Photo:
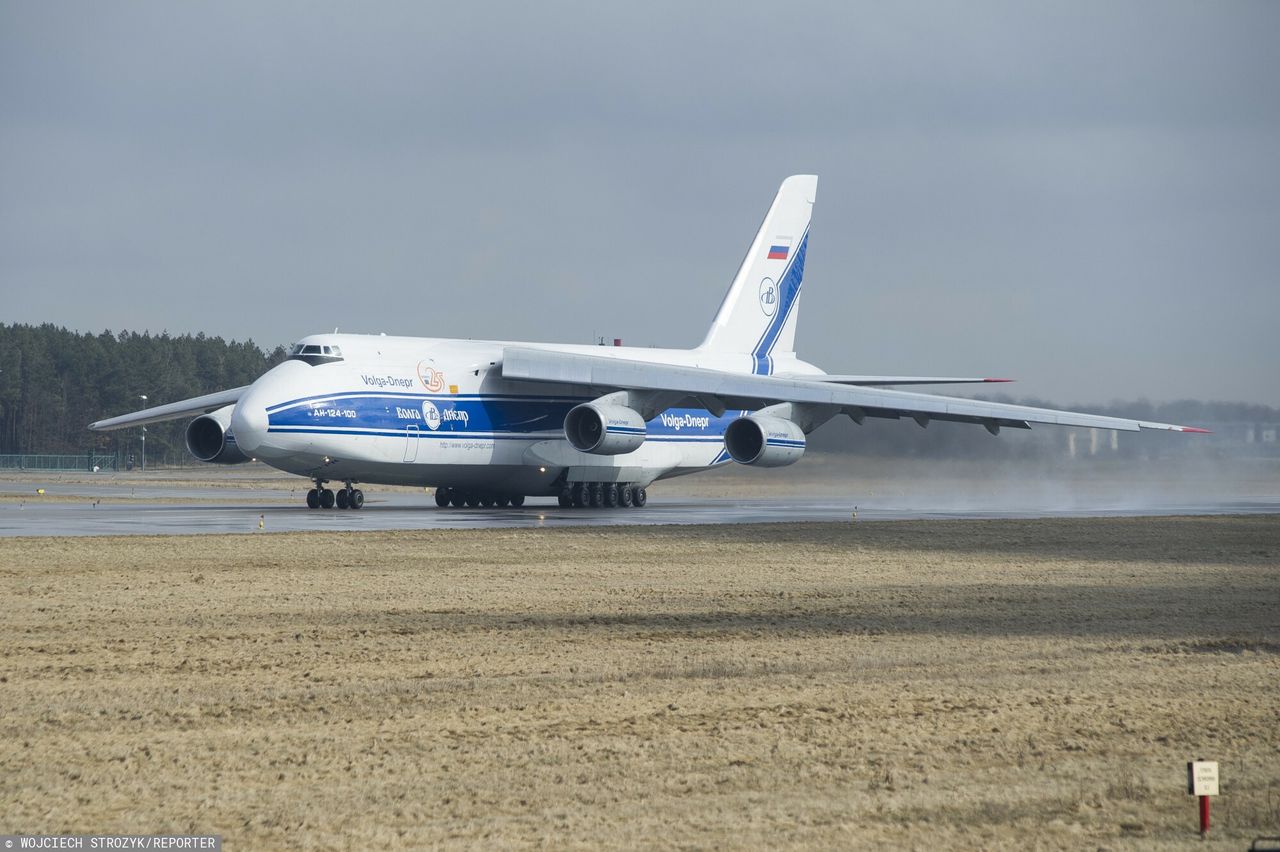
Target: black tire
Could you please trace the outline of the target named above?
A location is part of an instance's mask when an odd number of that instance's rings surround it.
[[[309,509],[317,509],[320,505],[318,490],[312,487],[307,494],[306,499],[306,504]]]
[[[602,508],[604,499],[603,494],[603,483],[591,483],[589,487],[589,504],[591,508]]]
[[[616,508],[619,502],[618,487],[617,483],[606,483],[602,485],[602,502],[604,507],[609,508]]]
[[[647,502],[647,490],[643,487],[637,487],[634,489],[633,500],[633,505],[637,508],[643,508]]]
[[[511,495],[509,498],[510,507],[518,508],[523,506],[525,502],[525,495]]]
[[[499,508],[506,508],[510,502],[509,496],[505,495],[497,495],[494,499],[494,505]]]
[[[349,504],[349,509],[358,510],[364,506],[365,498],[362,490],[358,489],[354,489],[350,495]]]
[[[574,483],[571,487],[571,503],[574,508],[583,508],[588,504],[589,496],[589,491],[586,483]]]
[[[478,508],[480,504],[480,499],[477,494],[469,493],[465,495],[464,502],[468,508]]]
[[[571,494],[568,492],[563,492],[557,496],[559,508],[569,508],[573,506],[573,500]]]
[[[350,493],[346,488],[335,491],[335,504],[337,509],[348,509]]]
[[[465,504],[465,494],[456,489],[450,488],[450,505],[454,508],[462,508]]]
[[[624,485],[618,489],[619,505],[624,508],[631,508],[634,503],[634,490],[629,486]]]
[[[333,491],[329,489],[324,489],[319,492],[319,503],[321,508],[326,509],[330,509],[334,507],[335,503],[335,496]]]
[[[438,507],[443,508],[450,506],[451,490],[447,487],[438,487],[435,492],[435,500]]]
[[[478,498],[480,506],[487,509],[492,508],[495,506],[496,501],[494,497],[490,495],[484,495]]]

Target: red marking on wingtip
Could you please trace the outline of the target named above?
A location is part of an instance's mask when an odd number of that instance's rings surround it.
[[[1182,427],[1182,431],[1187,433],[1208,434],[1212,434],[1211,430],[1201,428],[1193,427]]]
[[[1006,383],[1015,381],[1016,380],[1004,378],[985,378],[983,381],[987,383]]]

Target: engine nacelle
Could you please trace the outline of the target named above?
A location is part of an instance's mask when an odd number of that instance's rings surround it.
[[[646,425],[640,414],[631,408],[596,401],[579,405],[570,410],[564,421],[564,430],[566,438],[572,446],[582,452],[605,455],[617,455],[637,450],[646,440]]]
[[[806,444],[805,434],[797,424],[789,420],[756,413],[735,419],[726,429],[724,437],[726,449],[733,460],[741,464],[765,467],[778,467],[793,464],[802,457]]]
[[[236,446],[234,435],[230,433],[230,423],[234,405],[229,405],[215,411],[196,418],[189,423],[185,432],[185,443],[190,453],[197,459],[204,462],[218,464],[236,464],[250,461],[249,457]]]

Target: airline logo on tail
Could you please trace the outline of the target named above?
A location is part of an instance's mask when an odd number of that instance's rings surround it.
[[[764,278],[761,282],[759,290],[759,299],[761,308],[764,314],[768,317],[772,317],[777,309],[778,296],[775,282],[769,278]]]

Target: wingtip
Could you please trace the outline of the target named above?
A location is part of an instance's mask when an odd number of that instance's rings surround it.
[[[984,378],[982,382],[989,383],[1005,383],[1014,382],[1014,379],[1004,378]]]
[[[1207,434],[1213,434],[1212,430],[1195,427],[1184,426],[1179,429],[1184,433]]]

